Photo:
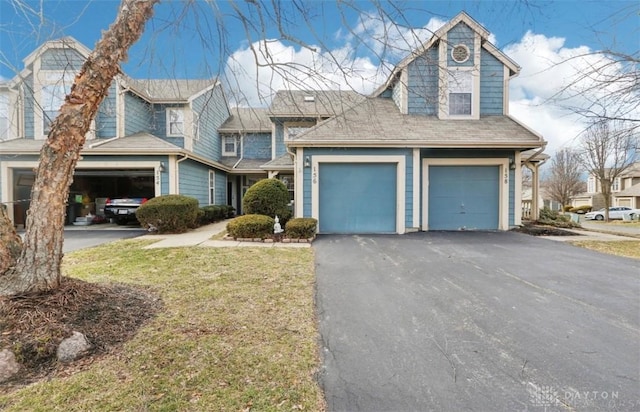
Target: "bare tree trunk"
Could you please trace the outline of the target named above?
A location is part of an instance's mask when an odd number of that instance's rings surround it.
[[[76,77],[70,93],[66,98],[59,115],[53,123],[47,140],[43,146],[31,197],[31,206],[27,215],[24,245],[15,267],[5,271],[0,277],[0,295],[7,295],[48,290],[60,285],[65,208],[74,171],[90,125],[116,74],[120,71],[119,64],[126,59],[128,50],[138,39],[143,32],[145,23],[152,16],[153,6],[160,0],[123,0],[115,22],[103,33],[102,37]]]
[[[20,254],[22,249],[22,242],[6,212],[4,205],[0,205],[0,274],[15,265],[16,261]]]

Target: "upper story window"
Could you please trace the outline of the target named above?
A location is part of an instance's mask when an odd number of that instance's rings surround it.
[[[596,191],[596,182],[595,177],[591,176],[588,178],[587,187],[587,192],[590,193],[595,193]]]
[[[472,112],[473,77],[471,70],[461,70],[449,72],[448,83],[449,101],[449,115],[459,115],[470,116]]]
[[[166,117],[167,125],[167,136],[182,136],[184,133],[184,113],[183,109],[179,108],[167,108],[167,119]]]
[[[613,192],[617,192],[621,190],[621,180],[618,176],[618,178],[615,178],[612,183],[612,190]]]
[[[70,85],[63,83],[57,83],[43,86],[42,91],[43,126],[43,133],[48,134],[51,128],[51,124],[55,118],[59,115],[61,106],[64,102],[65,96],[70,93]]]
[[[224,136],[222,141],[223,147],[223,156],[237,156],[237,140],[235,136]]]
[[[215,171],[211,170],[209,172],[209,204],[213,205],[216,201],[215,190],[215,184],[216,180],[215,175]]]

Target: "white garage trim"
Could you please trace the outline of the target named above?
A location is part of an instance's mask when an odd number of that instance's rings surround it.
[[[294,162],[294,197],[295,217],[304,217],[304,150],[302,147],[296,149],[296,158]]]
[[[509,163],[508,158],[425,158],[423,161],[423,188],[422,199],[423,203],[422,214],[422,230],[426,231],[429,230],[429,206],[428,202],[429,196],[429,166],[499,166],[500,181],[499,188],[499,215],[498,213],[499,230],[508,230],[509,226],[508,222],[509,214]]]
[[[421,176],[419,172],[420,160],[420,148],[413,148],[413,159],[412,163],[413,167],[413,220],[412,224],[413,230],[417,230],[420,226],[420,182]]]
[[[404,155],[376,156],[369,156],[349,155],[343,156],[321,155],[314,155],[312,158],[311,183],[312,187],[311,193],[312,211],[312,217],[319,221],[319,180],[322,176],[319,176],[319,165],[323,163],[397,163],[396,223],[396,231],[399,235],[405,233],[405,214],[406,170],[406,159]]]
[[[514,162],[516,167],[514,175],[515,182],[514,183],[514,225],[520,226],[522,222],[522,176],[521,155],[521,151],[516,151],[515,156]]]
[[[139,169],[141,168],[154,170],[155,196],[161,195],[161,182],[160,161],[87,161],[79,160],[75,169]],[[2,176],[3,181],[0,202],[11,202],[13,199],[13,169],[30,169],[36,171],[39,161],[4,161],[0,163],[0,176]],[[9,218],[13,221],[13,207],[8,207]]]

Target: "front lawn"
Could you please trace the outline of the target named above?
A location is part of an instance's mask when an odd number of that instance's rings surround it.
[[[129,240],[71,253],[64,258],[64,275],[92,282],[109,283],[116,282],[144,287],[157,293],[162,302],[161,309],[133,338],[120,347],[90,361],[88,367],[86,360],[57,371],[49,379],[0,395],[0,411],[41,411],[215,410],[324,410],[322,395],[314,376],[319,366],[318,341],[313,302],[314,277],[313,254],[311,249],[258,248],[204,248],[142,249],[148,242]]]
[[[614,255],[640,259],[640,241],[573,241],[572,244],[589,249]]]

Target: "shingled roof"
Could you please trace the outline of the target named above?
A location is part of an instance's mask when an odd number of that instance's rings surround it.
[[[272,128],[272,124],[268,116],[267,108],[240,108],[236,107],[236,108],[231,109],[231,115],[222,125],[218,130],[220,133],[232,133],[240,131],[245,133],[258,132],[271,132]]]
[[[458,147],[517,148],[528,149],[542,147],[545,143],[541,136],[532,131],[509,116],[486,116],[476,120],[440,119],[434,116],[412,115],[402,114],[391,99],[381,98],[368,98],[340,115],[322,122],[286,142],[292,146],[394,146],[417,147]]]
[[[189,98],[207,88],[218,84],[216,79],[211,79],[132,79],[125,76],[126,81],[131,88],[133,90],[147,99],[152,102],[187,102]]]
[[[334,116],[357,104],[366,98],[362,95],[353,91],[321,90],[280,90],[276,94],[269,108],[269,114],[273,117],[309,117],[313,118]]]

